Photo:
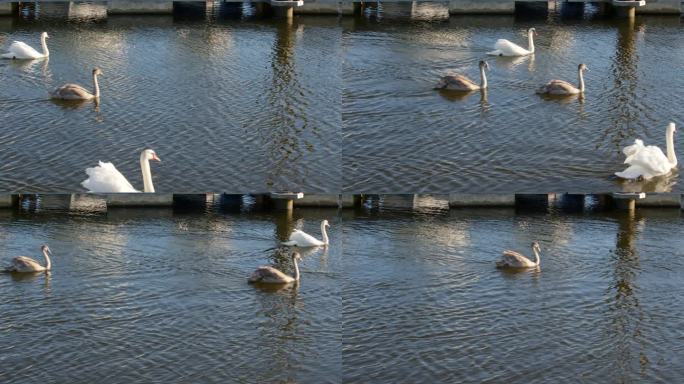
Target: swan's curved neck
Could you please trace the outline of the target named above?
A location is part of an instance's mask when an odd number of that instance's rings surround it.
[[[485,67],[483,66],[480,67],[481,81],[481,89],[483,89],[487,88],[487,81]]]
[[[99,98],[100,96],[100,91],[98,82],[97,78],[97,74],[94,73],[93,75],[94,91],[94,96],[95,98]]]
[[[294,280],[297,281],[299,280],[300,276],[300,272],[298,267],[297,258],[295,257],[293,257],[294,271]]]
[[[144,189],[142,190],[146,193],[154,193],[155,191],[152,181],[151,173],[150,168],[149,161],[144,153],[141,154],[140,163],[143,179]]]
[[[42,36],[41,39],[41,43],[43,52],[43,56],[47,57],[49,56],[49,52],[46,41],[46,36]]]
[[[533,38],[534,33],[532,32],[528,32],[528,50],[532,53],[536,52],[535,51],[534,43]]]
[[[583,77],[583,71],[580,69],[578,72],[579,89],[580,93],[584,93],[585,89],[585,85]]]
[[[328,245],[329,243],[329,239],[327,234],[326,227],[324,223],[321,223],[321,226],[322,240],[325,245]]]
[[[678,162],[675,153],[673,141],[674,139],[674,130],[670,129],[669,128],[666,134],[666,149],[668,161],[671,163],[672,167],[676,166]]]
[[[535,264],[538,265],[540,264],[540,256],[536,248],[533,247],[533,252],[535,256]]]
[[[51,260],[47,252],[47,250],[43,250],[43,254],[45,259],[45,268],[46,270],[50,270],[51,268]]]

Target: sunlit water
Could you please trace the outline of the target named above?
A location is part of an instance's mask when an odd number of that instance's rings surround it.
[[[344,220],[344,272],[347,280],[343,292],[343,373],[345,382],[406,383],[476,383],[679,382],[684,376],[682,361],[684,310],[682,217],[678,211],[640,211],[635,217],[619,214],[529,214],[495,210],[456,211],[419,214],[359,213]],[[541,269],[511,273],[494,268],[504,248],[531,254],[530,242],[539,241],[542,250]]]
[[[411,6],[391,4],[390,12],[367,10],[365,17],[347,22],[342,38],[345,55],[343,70],[343,174],[345,190],[352,192],[391,193],[439,192],[612,191],[619,190],[682,191],[678,175],[649,183],[621,184],[611,174],[624,169],[621,148],[637,138],[665,149],[665,129],[670,120],[684,126],[684,112],[680,101],[684,96],[684,78],[675,71],[684,65],[684,31],[679,17],[637,17],[635,22],[592,16],[588,5],[585,17],[566,17],[554,12],[547,18],[528,18],[508,16],[445,16],[445,6],[425,4],[413,7],[413,17],[422,21],[409,20]],[[432,89],[440,77],[451,72],[460,72],[479,82],[478,60],[487,59],[491,69],[488,73],[489,89],[486,94],[442,92]],[[551,79],[563,79],[576,84],[578,63],[587,63],[586,96],[582,102],[576,97],[549,100],[534,94],[537,88]],[[497,39],[502,37],[527,47],[527,30],[530,26],[537,29],[535,56],[519,58],[487,57]],[[684,150],[681,137],[675,137],[675,150],[681,154]]]
[[[34,21],[0,16],[0,46],[3,50],[15,39],[39,48],[39,32],[49,32],[50,61],[0,61],[0,191],[83,191],[84,168],[96,165],[98,160],[113,162],[135,187],[142,189],[142,178],[138,161],[140,151],[148,146],[156,150],[163,163],[152,170],[157,191],[229,191],[241,193],[272,190],[337,191],[341,190],[340,150],[341,30],[335,17],[298,17],[291,23],[262,19],[233,17],[185,20],[170,16],[152,17],[112,16],[100,21],[43,17],[40,13]],[[67,105],[50,101],[47,92],[65,83],[77,83],[92,89],[91,69],[97,65],[105,74],[100,77],[101,101],[98,109],[91,103]]]
[[[228,382],[261,383],[290,382],[312,383],[339,382],[342,375],[340,324],[341,308],[341,228],[334,211],[309,210],[295,213],[293,218],[255,214],[215,213],[204,215],[176,213],[170,210],[110,211],[107,215],[77,216],[40,214],[30,216],[0,211],[0,244],[2,265],[7,264],[12,256],[28,255],[42,261],[38,247],[46,242],[53,251],[53,270],[50,275],[24,276],[0,274],[0,383],[28,383],[102,382],[113,383]],[[331,246],[327,252],[319,249],[303,253],[301,281],[297,288],[269,291],[247,284],[247,278],[257,266],[275,264],[290,274],[291,264],[285,251],[276,249],[295,224],[318,236],[318,224],[324,217],[331,222]]]

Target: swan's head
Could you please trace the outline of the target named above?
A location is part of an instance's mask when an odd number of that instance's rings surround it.
[[[324,220],[323,220],[321,224],[322,224],[323,227],[325,227],[329,228],[330,226],[327,220],[328,219]]]
[[[586,71],[588,70],[588,66],[587,68],[586,64],[582,63],[583,64],[579,64],[578,69],[580,71]]]
[[[483,60],[479,62],[479,67],[481,68],[485,68],[483,69],[489,70],[489,66],[487,62]]]
[[[674,122],[670,122],[667,129],[667,133],[675,133],[677,132],[676,127]]]
[[[537,36],[536,29],[533,27],[528,30],[528,34],[535,36]]]
[[[95,75],[102,75],[102,72],[100,68],[94,68],[92,72],[94,76]]]
[[[45,244],[41,246],[41,251],[44,253],[49,253],[47,254],[52,255],[50,250],[48,246],[48,245]]]
[[[539,252],[541,252],[541,249],[539,243],[535,241],[531,245],[533,249]]]
[[[151,149],[145,149],[142,153],[141,157],[146,160],[151,160],[159,162],[161,162],[161,160],[157,155],[155,151]]]
[[[41,34],[41,38],[49,38],[49,36],[47,32],[42,32]]]

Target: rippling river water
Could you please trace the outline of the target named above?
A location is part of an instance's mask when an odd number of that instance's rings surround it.
[[[335,17],[299,17],[291,24],[270,20],[176,20],[172,17],[110,17],[100,22],[41,19],[30,21],[0,16],[0,47],[6,47],[15,39],[39,46],[40,31],[49,31],[50,61],[16,62],[0,60],[0,191],[84,191],[80,184],[86,177],[84,168],[96,165],[98,160],[113,162],[135,187],[143,188],[138,161],[140,151],[146,147],[154,148],[164,162],[152,170],[157,191],[231,191],[241,193],[275,190],[294,189],[312,192],[341,190],[340,152],[341,30]],[[68,82],[92,87],[91,69],[98,65],[105,74],[99,78],[102,94],[99,110],[90,103],[78,106],[55,103],[48,100],[48,91]]]
[[[228,382],[263,383],[286,382],[339,382],[341,375],[341,341],[339,329],[341,310],[340,226],[334,211],[307,211],[304,216],[297,214],[291,219],[261,215],[219,214],[198,215],[175,213],[170,210],[111,211],[105,216],[22,215],[0,210],[0,258],[3,266],[14,256],[24,254],[43,261],[39,254],[39,244],[48,243],[53,253],[53,270],[50,275],[24,276],[0,275],[0,382],[8,384],[34,382],[50,383],[83,382],[129,383]],[[247,278],[257,266],[274,263],[289,273],[291,267],[286,252],[275,249],[294,224],[316,234],[320,220],[325,218],[331,221],[331,247],[327,252],[320,249],[305,253],[301,262],[302,280],[298,287],[272,292],[248,285]]]
[[[684,311],[682,218],[678,210],[643,212],[636,215],[600,215],[516,214],[512,211],[468,210],[425,214],[361,214],[344,221],[344,272],[348,280],[343,291],[343,373],[345,382],[400,383],[474,383],[679,382],[684,376],[682,333]],[[541,269],[512,273],[495,269],[494,263],[506,247],[531,255],[530,242],[539,241],[541,248]]]
[[[345,190],[355,192],[413,193],[423,191],[432,193],[500,191],[504,192],[645,190],[652,191],[683,190],[677,176],[645,184],[622,184],[612,177],[613,172],[624,169],[621,148],[639,138],[665,149],[665,128],[671,120],[684,126],[683,92],[684,78],[675,71],[684,65],[684,31],[679,17],[638,17],[634,23],[622,20],[594,18],[565,18],[556,13],[547,19],[527,19],[502,16],[452,16],[446,20],[410,21],[406,18],[375,16],[349,22],[342,37],[346,60],[343,69],[343,174]],[[440,77],[451,72],[464,73],[479,83],[478,60],[487,59],[491,69],[488,73],[489,91],[485,94],[475,92],[468,95],[440,92],[432,89]],[[549,100],[535,95],[535,89],[552,79],[563,79],[576,84],[578,63],[587,63],[586,96],[582,102],[576,97]],[[491,57],[486,55],[498,38],[506,38],[526,47],[528,27],[536,27],[535,56],[519,58]],[[674,146],[678,153],[684,153],[682,137],[676,137]]]

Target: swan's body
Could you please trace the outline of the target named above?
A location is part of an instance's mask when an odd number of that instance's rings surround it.
[[[532,261],[523,255],[517,252],[509,250],[505,250],[500,261],[496,262],[496,266],[499,268],[529,268],[538,267],[540,263],[540,245],[535,241],[532,245],[532,249],[535,256],[535,261]]]
[[[524,56],[532,54],[535,52],[533,37],[536,33],[535,27],[528,30],[528,50],[506,39],[498,39],[494,46],[495,50],[487,53],[488,55],[499,56]]]
[[[92,72],[94,89],[92,94],[82,86],[75,84],[66,84],[56,89],[50,94],[52,98],[66,100],[88,100],[100,98],[100,91],[97,76],[103,74],[99,68],[95,68]]]
[[[456,91],[473,91],[482,89],[486,89],[488,85],[485,70],[489,68],[488,63],[484,61],[480,61],[479,65],[481,80],[480,85],[476,84],[465,76],[459,74],[455,75],[448,75],[441,78],[439,82],[435,87],[437,89],[442,89]]]
[[[580,64],[578,67],[578,81],[579,85],[576,87],[569,83],[565,81],[561,80],[552,80],[537,90],[536,93],[540,94],[555,95],[570,95],[583,94],[585,90],[585,86],[583,76],[583,72],[589,68],[584,64]]]
[[[100,161],[98,166],[90,168],[86,168],[85,172],[89,177],[80,184],[90,192],[97,193],[115,193],[138,192],[128,181],[115,167],[111,162],[104,163]],[[147,149],[140,154],[140,162],[144,186],[144,192],[154,193],[155,191],[152,181],[149,160],[161,161],[153,150]]]
[[[48,36],[47,32],[41,32],[41,40],[42,52],[39,52],[27,44],[19,41],[14,41],[9,47],[7,52],[0,55],[2,58],[9,59],[21,59],[28,60],[46,58],[49,56],[49,51],[47,47],[46,40],[50,36]]]
[[[641,179],[648,180],[654,177],[667,175],[677,167],[678,162],[675,154],[673,141],[676,130],[675,124],[671,121],[666,131],[666,147],[667,155],[665,155],[659,147],[651,145],[645,147],[642,140],[636,139],[634,144],[624,148],[623,151],[626,157],[624,163],[630,166],[623,171],[614,173],[617,176],[624,179]]]
[[[330,226],[327,220],[323,220],[320,225],[322,237],[322,241],[298,229],[294,229],[288,241],[281,244],[288,246],[306,247],[327,246],[329,242],[328,236],[325,228]]]
[[[49,271],[51,268],[51,261],[49,255],[51,254],[50,250],[47,245],[43,245],[41,248],[45,261],[45,265],[42,265],[35,260],[31,258],[24,256],[19,256],[12,259],[12,264],[5,268],[5,272],[28,273]]]
[[[270,266],[262,266],[256,269],[249,278],[248,283],[284,284],[291,283],[299,281],[300,275],[297,260],[301,259],[297,252],[293,252],[292,257],[294,268],[294,277],[286,275],[286,274],[275,268]]]

